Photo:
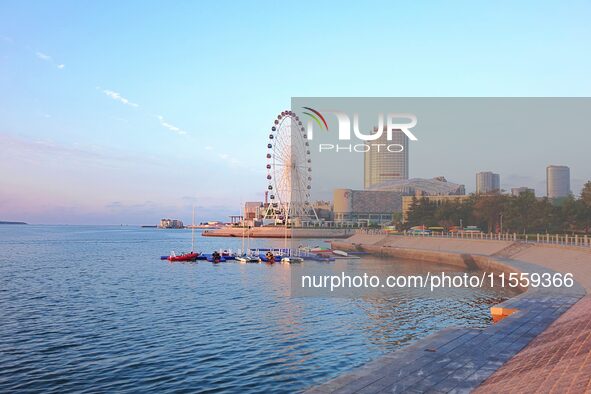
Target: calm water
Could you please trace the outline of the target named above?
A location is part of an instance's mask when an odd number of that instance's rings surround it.
[[[481,327],[489,324],[489,306],[501,300],[501,295],[490,290],[465,291],[456,299],[415,299],[401,295],[375,299],[295,298],[289,296],[290,265],[246,264],[172,264],[158,259],[171,250],[186,250],[190,243],[190,231],[93,226],[5,226],[0,226],[0,392],[42,391],[47,392],[148,392],[201,392],[216,391],[239,392],[293,392],[306,388],[450,325]],[[371,266],[382,265],[394,274],[412,269],[416,264],[366,258],[346,263]],[[197,237],[198,250],[209,252],[215,248],[240,246],[242,240]],[[252,243],[267,246],[273,241],[257,240]]]

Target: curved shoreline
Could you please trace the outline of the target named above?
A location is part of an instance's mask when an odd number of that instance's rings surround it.
[[[377,234],[357,234],[346,240],[332,242],[333,248],[354,251],[364,251],[374,254],[434,263],[450,264],[465,269],[477,269],[485,271],[504,272],[554,273],[560,271],[552,269],[558,264],[563,272],[574,271],[575,285],[570,288],[531,288],[491,308],[491,314],[497,314],[499,322],[481,330],[449,327],[404,348],[387,354],[371,362],[308,390],[307,393],[350,393],[361,392],[365,393],[413,391],[418,392],[432,391],[437,392],[470,391],[475,389],[518,353],[591,290],[591,279],[587,273],[591,264],[591,251],[583,248],[576,249],[542,248],[546,245],[534,245],[511,241],[471,240],[414,237]],[[560,261],[554,261],[558,255]]]

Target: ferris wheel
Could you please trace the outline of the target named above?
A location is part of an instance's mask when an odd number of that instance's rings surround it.
[[[292,221],[297,218],[301,220],[319,220],[310,202],[312,173],[310,149],[305,130],[298,116],[292,110],[287,110],[280,113],[274,121],[271,131],[268,137],[267,150],[267,192],[269,201],[265,216],[268,219]]]

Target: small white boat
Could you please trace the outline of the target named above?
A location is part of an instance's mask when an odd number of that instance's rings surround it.
[[[288,263],[293,264],[297,263],[301,263],[305,260],[303,258],[295,256],[290,256],[292,257],[283,257],[281,260],[282,263]]]
[[[241,263],[260,263],[261,261],[259,257],[254,256],[250,256],[246,255],[247,256],[239,256],[234,259],[238,261]]]
[[[336,255],[344,257],[348,257],[348,253],[344,251],[338,250],[333,250],[332,253]]]

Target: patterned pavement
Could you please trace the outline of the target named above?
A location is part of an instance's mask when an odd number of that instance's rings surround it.
[[[583,298],[553,323],[527,346],[486,380],[474,393],[591,393],[591,295]]]

